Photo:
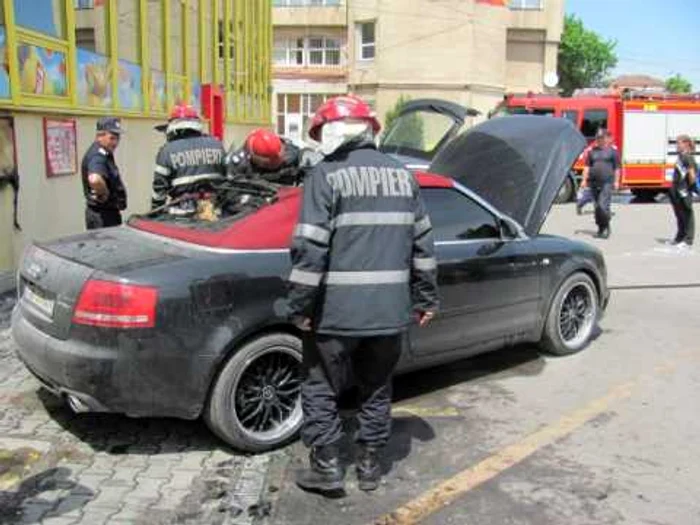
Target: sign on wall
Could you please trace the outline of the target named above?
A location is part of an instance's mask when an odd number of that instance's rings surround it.
[[[44,141],[45,145],[47,177],[73,174],[77,172],[77,142],[76,123],[75,119],[62,119],[44,118]]]

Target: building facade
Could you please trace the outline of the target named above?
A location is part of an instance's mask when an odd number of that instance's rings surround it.
[[[278,132],[300,139],[304,137],[305,121],[321,100],[338,93],[355,92],[373,103],[381,119],[402,95],[412,98],[444,98],[479,110],[485,115],[501,100],[504,93],[526,91],[542,92],[555,88],[557,52],[563,27],[564,11],[562,0],[273,0],[274,51],[273,56],[274,110]]]
[[[241,141],[250,128],[271,123],[271,70],[272,32],[270,3],[257,0],[15,0],[0,0],[0,53],[4,67],[0,69],[0,290],[4,272],[12,272],[26,244],[34,240],[42,240],[84,231],[84,209],[79,168],[80,158],[94,139],[96,118],[106,115],[121,116],[125,134],[115,155],[130,196],[127,214],[148,210],[154,158],[164,138],[153,126],[164,121],[171,106],[180,101],[194,104],[209,123],[211,132],[223,138],[226,144]],[[13,179],[20,181],[15,225]]]

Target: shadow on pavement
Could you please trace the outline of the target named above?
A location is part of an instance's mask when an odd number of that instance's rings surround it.
[[[42,388],[38,394],[39,399],[52,419],[64,429],[96,451],[119,455],[126,454],[156,455],[162,453],[173,453],[187,451],[206,451],[219,449],[226,446],[217,437],[212,434],[201,420],[188,421],[171,418],[131,418],[124,415],[95,413],[75,414],[64,402]]]
[[[12,524],[21,522],[26,523],[32,516],[23,516],[23,505],[30,500],[33,506],[55,507],[58,502],[56,498],[41,498],[42,494],[48,491],[66,490],[85,497],[70,499],[68,504],[57,507],[52,511],[52,516],[59,516],[74,511],[84,505],[85,501],[94,496],[94,492],[88,488],[78,484],[70,480],[71,472],[68,468],[52,468],[43,471],[22,481],[15,491],[0,491],[0,524]]]
[[[545,367],[546,361],[541,355],[539,349],[533,345],[519,345],[505,348],[434,367],[413,372],[397,377],[394,382],[394,402],[402,401],[461,383],[481,381],[487,376],[498,374],[499,378],[514,376],[534,376],[540,374]]]

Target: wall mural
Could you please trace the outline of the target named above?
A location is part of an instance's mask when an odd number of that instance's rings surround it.
[[[8,51],[5,27],[0,25],[0,98],[10,98],[10,92],[9,65],[8,56]]]
[[[160,71],[152,69],[150,77],[149,90],[150,107],[152,111],[166,112],[166,85],[165,74]]]
[[[67,92],[66,71],[66,54],[34,45],[21,43],[17,48],[17,53],[19,61],[20,85],[22,92],[29,94],[57,96],[66,96]]]
[[[79,48],[77,50],[78,76],[78,96],[79,104],[97,107],[111,107],[112,103],[111,75],[112,73],[109,61],[107,57]]]
[[[119,94],[119,104],[122,109],[137,111],[143,110],[143,102],[141,93],[142,73],[140,66],[124,60],[119,60],[118,86]]]

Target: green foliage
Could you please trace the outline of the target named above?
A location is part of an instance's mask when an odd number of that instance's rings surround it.
[[[666,89],[670,92],[679,94],[688,93],[692,93],[692,84],[687,79],[683,78],[680,74],[676,74],[666,80]]]
[[[400,145],[416,149],[422,150],[424,145],[424,123],[420,115],[413,114],[403,118],[399,126],[394,131],[391,136],[391,144],[396,145]],[[386,138],[386,133],[392,126],[406,103],[410,101],[409,97],[401,95],[398,99],[393,108],[386,113],[384,127],[385,133],[383,138]]]
[[[595,32],[585,28],[582,21],[574,15],[566,15],[564,25],[558,57],[558,72],[560,80],[560,87],[565,95],[570,95],[576,88],[593,87],[601,87],[611,69],[617,64],[617,57],[615,51],[616,41],[604,39]]]

